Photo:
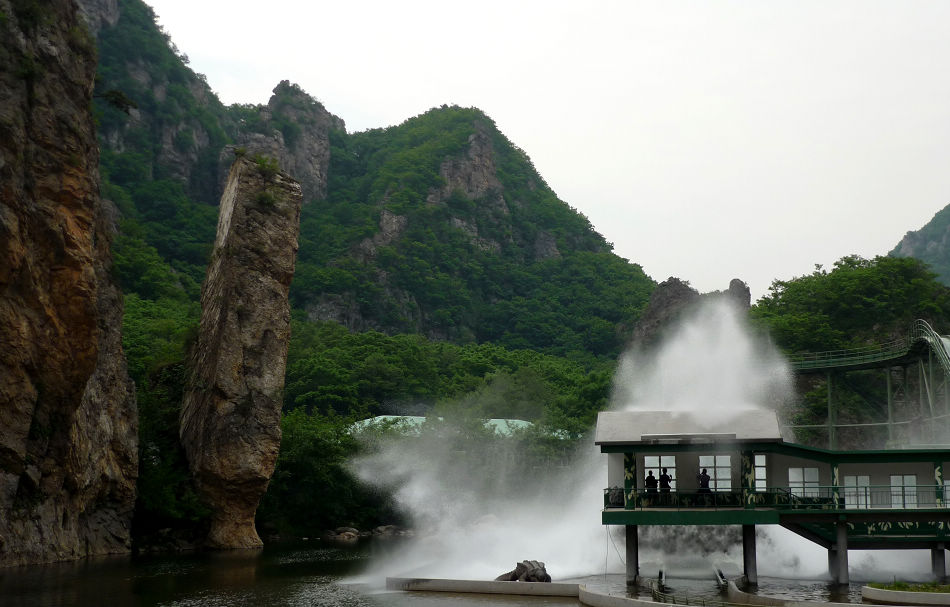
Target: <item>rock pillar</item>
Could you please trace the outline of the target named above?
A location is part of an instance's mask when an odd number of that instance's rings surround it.
[[[221,200],[216,240],[201,296],[202,316],[182,408],[180,435],[200,495],[213,511],[207,545],[219,548],[251,548],[263,545],[254,526],[255,512],[273,471],[279,450],[282,394],[290,327],[289,288],[293,275],[298,241],[301,186],[277,169],[275,161],[259,157],[254,161],[241,157],[234,162]]]
[[[757,586],[757,567],[756,544],[756,532],[755,525],[742,525],[743,547],[743,556],[744,572],[747,584],[753,586]]]

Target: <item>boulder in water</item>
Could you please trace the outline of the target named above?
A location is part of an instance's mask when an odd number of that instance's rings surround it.
[[[551,578],[546,571],[544,562],[532,560],[526,560],[517,563],[515,569],[497,577],[494,581],[512,581],[535,582],[551,582]]]

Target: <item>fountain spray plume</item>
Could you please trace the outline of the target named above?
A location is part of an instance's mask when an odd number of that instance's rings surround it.
[[[525,558],[545,561],[554,580],[623,570],[621,529],[612,528],[606,534],[600,520],[602,490],[606,482],[606,459],[591,445],[584,445],[570,466],[526,466],[523,445],[517,440],[473,436],[469,421],[427,423],[419,436],[393,436],[380,441],[377,448],[352,463],[353,470],[365,482],[391,489],[398,507],[412,519],[418,534],[410,546],[393,557],[376,561],[366,581],[375,582],[383,576],[416,576],[492,579]],[[710,416],[730,416],[755,408],[779,410],[793,399],[792,376],[781,354],[762,336],[755,335],[746,325],[744,311],[724,297],[704,299],[669,328],[664,340],[655,349],[634,348],[619,361],[612,398],[612,409],[699,410]],[[819,578],[825,576],[825,550],[773,525],[760,527],[759,574],[782,577]],[[706,536],[706,542],[691,549],[713,561],[742,562],[738,542],[728,541],[729,531],[719,530],[726,535]],[[640,550],[641,562],[673,559],[668,531],[643,529],[645,540]],[[854,561],[855,570],[881,562],[879,558]]]
[[[419,436],[388,436],[371,453],[354,461],[353,468],[362,481],[391,489],[398,507],[410,517],[417,532],[413,542],[393,558],[374,563],[368,582],[383,576],[412,576],[493,579],[525,558],[544,561],[555,580],[603,570],[605,559],[603,550],[604,530],[600,525],[601,489],[606,477],[605,462],[598,461],[590,445],[568,466],[527,467],[522,443],[516,438],[478,436],[467,422],[450,420],[425,424]],[[610,567],[620,568],[615,555]]]

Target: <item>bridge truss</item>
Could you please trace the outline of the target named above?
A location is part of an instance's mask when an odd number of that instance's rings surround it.
[[[798,376],[824,374],[827,391],[827,415],[825,424],[786,425],[791,429],[820,429],[827,432],[827,445],[829,449],[837,449],[839,430],[844,428],[887,427],[887,446],[895,446],[908,443],[923,444],[948,443],[950,433],[950,339],[939,335],[925,320],[916,320],[907,335],[891,342],[854,349],[800,354],[789,357],[792,368]],[[863,423],[839,423],[835,389],[847,384],[849,373],[879,369],[884,373],[886,392],[886,420]]]

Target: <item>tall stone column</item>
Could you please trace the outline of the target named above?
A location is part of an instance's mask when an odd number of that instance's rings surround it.
[[[277,171],[276,162],[260,157],[253,161],[242,157],[234,162],[221,200],[216,240],[201,296],[202,318],[182,408],[180,435],[199,494],[213,512],[207,545],[219,548],[251,548],[263,545],[253,524],[257,506],[267,487],[277,459],[281,435],[280,426],[283,383],[290,332],[289,288],[293,275],[298,241],[301,188],[294,180]]]

